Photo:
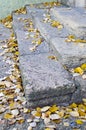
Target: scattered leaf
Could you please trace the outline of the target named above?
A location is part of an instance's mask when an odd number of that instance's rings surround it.
[[[79,115],[78,111],[73,111],[69,113],[71,114],[70,115],[74,117],[79,117]]]
[[[79,125],[82,125],[83,123],[83,121],[79,119],[77,121],[76,119],[76,123]]]
[[[6,113],[4,116],[5,119],[10,119],[14,118],[14,115],[10,114],[11,113]]]
[[[75,73],[79,73],[81,75],[85,72],[79,67],[75,68],[74,71]]]
[[[51,120],[56,120],[61,118],[59,115],[55,114],[51,114],[50,117]]]
[[[86,71],[86,63],[85,63],[81,65],[81,69],[84,71]]]
[[[19,114],[19,110],[17,109],[13,109],[15,110],[11,110],[12,115],[17,116]]]
[[[49,111],[52,113],[56,112],[56,111],[60,109],[55,105],[53,105],[53,106],[49,108]]]
[[[52,55],[53,56],[48,56],[49,59],[53,60],[57,60],[57,57]]]
[[[42,108],[41,111],[41,112],[45,112],[49,110],[50,106],[46,106]]]

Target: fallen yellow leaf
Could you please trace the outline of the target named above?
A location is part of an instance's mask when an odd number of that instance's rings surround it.
[[[5,119],[10,119],[14,118],[14,115],[10,114],[11,113],[6,113],[4,116]]]
[[[81,65],[81,69],[84,71],[86,71],[86,63],[85,63]]]
[[[83,123],[83,121],[78,119],[77,121],[76,119],[76,122],[78,125],[82,125]]]
[[[55,105],[53,105],[53,106],[49,108],[49,111],[52,113],[56,112],[56,111],[60,109]]]
[[[79,67],[75,68],[74,71],[75,73],[79,73],[81,75],[85,72]]]
[[[36,112],[35,115],[35,116],[40,117],[41,117],[41,113],[40,112]]]

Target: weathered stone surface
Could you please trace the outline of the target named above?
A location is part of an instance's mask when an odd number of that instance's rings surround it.
[[[86,36],[86,13],[82,13],[73,8],[67,8],[64,7],[60,8],[52,8],[51,10],[51,14],[54,15],[55,19],[56,17],[57,19],[58,20],[68,28],[70,32],[74,34],[78,37],[80,37],[85,38]]]
[[[86,49],[86,44],[80,43],[77,44],[73,42],[69,43],[65,42],[65,38],[55,38],[51,39],[51,45],[54,50],[56,50],[56,53],[59,58],[59,59],[62,63],[63,64],[69,67],[74,67],[81,64],[86,62],[86,53],[85,55]]]
[[[4,41],[10,37],[11,32],[12,31],[7,28],[3,26],[5,25],[1,24],[0,25],[0,41]],[[0,42],[0,44],[1,44],[1,43]]]
[[[43,16],[49,13],[49,10],[47,9],[37,9],[36,7],[34,12],[34,8],[32,8],[28,6],[26,6],[27,8],[27,14],[28,12],[29,16],[32,16],[34,24],[35,24],[36,28],[38,28],[43,36],[45,36],[46,41],[48,39],[49,41],[51,37],[58,37],[56,36],[61,37],[66,37],[69,33],[67,29],[65,28],[64,28],[61,30],[57,30],[57,28],[52,27],[51,24],[52,23],[44,22],[43,21],[45,17]],[[54,20],[56,19],[52,16],[51,19]]]
[[[86,44],[80,43],[76,44],[72,42],[70,43],[65,42],[66,38],[69,35],[67,30],[65,33],[66,28],[65,30],[65,27],[60,31],[55,28],[51,27],[52,26],[48,23],[43,23],[42,21],[43,17],[43,13],[42,13],[39,14],[35,12],[34,15],[32,12],[33,19],[34,17],[35,24],[38,29],[41,33],[44,38],[45,40],[46,38],[46,40],[56,53],[56,54],[58,57],[61,63],[68,66],[69,67],[74,67],[85,62],[86,62],[86,53],[85,55],[86,48]]]
[[[27,22],[23,22],[26,20],[27,21],[30,17],[27,16],[29,15],[13,15],[14,20],[13,21],[13,25],[15,33],[16,37],[17,35],[18,46],[20,54],[21,55],[33,54],[31,55],[36,54],[42,53],[49,52],[49,48],[47,43],[45,42],[47,41],[44,41],[37,47],[35,51],[32,52],[30,49],[34,47],[34,43],[33,45],[32,42],[34,39],[35,38],[29,38],[29,35],[33,35],[34,37],[34,32],[32,32],[32,34],[28,32],[28,28],[27,26],[27,30],[25,26],[27,25]]]
[[[80,76],[76,76],[75,79],[78,83],[79,81],[79,83],[81,87],[81,94],[83,98],[86,98],[86,79],[84,79]]]
[[[58,96],[54,97],[56,96],[52,97],[46,98],[40,100],[36,100],[33,102],[34,101],[30,101],[28,100],[29,98],[26,100],[28,101],[27,104],[29,107],[33,107],[34,108],[38,106],[40,107],[48,105],[56,104],[60,105],[64,105],[64,103],[68,105],[69,104],[71,100],[71,96],[69,95],[63,95],[65,96],[60,96],[56,97]]]
[[[25,55],[29,54],[30,55],[42,53],[48,52],[49,50],[48,43],[47,45],[46,41],[42,42],[34,51],[29,50],[35,46],[32,44],[32,39],[28,39],[26,38],[27,36],[27,32],[25,31],[21,31],[17,30],[16,32],[18,44],[18,48],[19,48],[20,55]]]
[[[20,66],[23,82],[25,93],[28,99],[28,100],[32,100],[34,101],[40,99],[52,97],[57,96],[68,95],[66,94],[73,93],[75,91],[75,87],[73,83],[72,78],[69,73],[65,70],[63,68],[61,64],[57,61],[52,60],[47,57],[53,54],[50,53],[50,54],[45,53],[47,54],[31,55],[29,55],[20,57]]]
[[[76,7],[85,7],[86,5],[86,0],[57,0],[61,3],[69,6]]]
[[[25,93],[28,103],[29,106],[33,107],[46,105],[54,103],[69,103],[76,100],[76,95],[77,97],[80,93],[80,89],[78,92],[78,85],[75,85],[71,75],[67,72],[59,62],[59,61],[50,59],[49,56],[55,55],[55,53],[51,53],[49,48],[51,47],[54,48],[51,45],[54,38],[56,38],[60,37],[65,39],[67,34],[68,34],[68,31],[64,28],[60,31],[59,31],[55,28],[51,27],[50,23],[44,23],[42,22],[43,14],[46,13],[47,10],[39,9],[37,9],[37,13],[35,9],[35,11],[29,11],[28,15],[21,18],[21,15],[14,17],[14,22],[15,26],[14,27],[18,42],[18,44],[20,55],[19,60],[20,64],[20,68],[22,77],[23,84]],[[28,35],[28,30],[24,27],[28,24],[24,21],[26,20],[26,22],[29,14],[30,16],[31,17],[36,18],[34,24],[36,28],[38,28],[41,33],[47,42],[45,42],[45,41],[40,45],[39,46],[35,52],[30,52],[29,49],[32,45],[31,41],[32,43],[33,38],[28,39],[27,37]],[[48,47],[47,41],[49,44],[49,46]],[[52,29],[53,31],[55,33],[52,33]],[[43,26],[40,25],[42,24]],[[40,26],[40,30],[39,28]],[[74,94],[75,92],[75,96]]]
[[[16,14],[14,13],[12,14],[13,18],[13,27],[14,31],[18,29],[19,30],[28,30],[28,26],[26,29],[25,26],[26,25],[30,24],[27,22],[30,20],[30,16],[27,15],[29,14]],[[27,21],[26,22],[26,20],[27,20]]]

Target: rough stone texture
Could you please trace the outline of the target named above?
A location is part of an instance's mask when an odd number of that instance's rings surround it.
[[[84,99],[85,97],[86,99],[86,79],[84,79],[80,76],[76,76],[75,79],[78,83],[79,81],[79,83],[81,87],[81,91],[82,89],[81,94]]]
[[[47,11],[41,9],[39,14],[39,9],[37,9],[37,13],[35,9],[35,11],[30,11],[29,9],[29,13],[23,17],[23,15],[20,16],[20,15],[17,16],[13,15],[13,24],[16,36],[18,41],[18,45],[20,54],[19,60],[20,64],[20,68],[22,77],[25,94],[26,97],[28,102],[28,105],[32,107],[41,106],[50,104],[55,103],[70,103],[74,101],[76,101],[76,96],[78,97],[80,94],[79,85],[76,85],[73,80],[71,75],[67,72],[59,62],[59,61],[52,60],[48,58],[48,56],[55,55],[54,51],[53,53],[49,52],[53,49],[50,49],[50,46],[48,46],[47,42],[42,43],[34,52],[30,52],[28,48],[32,46],[31,40],[32,42],[32,38],[28,39],[27,40],[28,30],[25,26],[27,26],[28,23],[24,21],[30,17],[28,16],[29,14],[31,19],[31,17],[30,13],[33,13],[32,17],[34,17],[36,12],[40,17],[42,21],[42,16],[40,15],[44,13]],[[67,34],[68,34],[66,29],[64,28],[61,32],[56,30],[56,28],[51,27],[48,23],[48,26],[46,23],[46,25],[44,29],[45,31],[44,33],[46,41],[50,42],[52,36],[52,39],[58,36],[58,37],[65,38]],[[42,27],[39,23],[41,23],[39,19],[38,18],[37,24],[34,23],[35,26]],[[54,33],[52,33],[52,29],[54,29]],[[77,102],[81,101],[80,97],[78,101]],[[47,28],[48,30],[46,31],[46,29],[45,28]],[[43,31],[44,30],[40,31],[43,32]],[[49,31],[50,29],[50,32],[48,32]]]
[[[14,31],[18,29],[19,30],[28,30],[24,27],[25,25],[25,24],[29,23],[27,22],[29,21],[25,22],[25,20],[29,20],[30,18],[31,17],[27,15],[29,14],[18,14],[14,13],[12,14],[13,18],[13,27]]]
[[[27,38],[29,37],[28,26],[26,30],[25,26],[28,24],[24,22],[24,20],[28,20],[30,17],[27,16],[29,15],[13,15],[13,26],[15,33],[16,37],[17,35],[18,46],[20,54],[21,55],[27,55],[32,54],[30,55],[42,53],[49,52],[49,48],[47,43],[45,42],[47,41],[43,41],[41,45],[37,47],[35,51],[33,52],[30,51],[30,47],[31,49],[34,45],[33,46],[32,41],[35,39],[33,38]],[[34,35],[33,31],[32,34],[33,35]]]
[[[61,57],[59,58],[60,62],[63,62],[61,63],[69,67],[76,67],[76,66],[86,62],[86,53],[85,55],[86,49],[86,44],[80,43],[77,44],[73,42],[69,43],[65,42],[65,38],[55,38],[51,39],[51,45],[53,49],[57,51],[56,53],[58,57]]]
[[[35,24],[38,29],[41,33],[44,38],[48,42],[51,47],[56,53],[56,54],[59,59],[61,63],[69,67],[74,67],[83,63],[86,62],[86,53],[85,55],[86,48],[86,44],[80,43],[76,44],[71,42],[72,43],[69,43],[65,42],[66,38],[69,34],[70,32],[67,31],[65,27],[61,30],[62,31],[56,29],[56,28],[51,27],[50,23],[45,23],[41,22],[43,21],[43,14],[47,12],[40,11],[42,12],[40,13],[39,13],[35,11],[34,15],[32,11],[32,15],[35,22]]]
[[[3,26],[5,25],[2,24],[0,24],[0,41],[4,41],[10,37],[11,31],[7,28]],[[0,42],[0,44],[1,44],[1,43]]]
[[[54,97],[58,97],[60,96],[69,94],[74,92],[76,89],[71,78],[70,74],[65,70],[63,68],[59,62],[54,60],[48,59],[48,56],[52,55],[51,53],[49,54],[45,53],[47,54],[32,55],[22,56],[20,58],[20,66],[23,82],[24,87],[26,96],[28,100],[32,101],[36,101],[42,99],[48,98],[52,98],[52,101]]]
[[[57,0],[61,3],[69,6],[76,7],[85,7],[86,5],[86,0]]]
[[[42,107],[48,105],[57,104],[61,106],[61,105],[65,106],[63,105],[69,105],[71,102],[71,95],[62,95],[64,96],[60,96],[54,97],[56,96],[51,97],[38,100],[32,101],[34,100],[28,100],[29,98],[26,100],[28,101],[27,104],[30,108],[31,107],[36,108],[37,106]],[[76,103],[75,99],[74,100]],[[79,95],[79,94],[78,93],[78,95]],[[79,97],[79,99],[80,99],[80,98]],[[80,100],[79,101],[80,103]]]
[[[82,13],[73,8],[67,8],[64,7],[60,8],[52,8],[51,10],[51,14],[54,15],[55,19],[56,17],[57,19],[58,20],[68,28],[70,32],[74,34],[78,37],[86,38],[86,13]]]

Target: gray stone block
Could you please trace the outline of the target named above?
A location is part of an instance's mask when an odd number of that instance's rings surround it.
[[[55,28],[52,27],[48,24],[50,23],[44,23],[42,22],[42,18],[40,18],[44,15],[43,14],[37,15],[39,14],[35,12],[35,14],[32,14],[35,22],[35,24],[38,29],[44,38],[49,43],[51,47],[56,53],[56,54],[58,57],[61,63],[68,66],[69,67],[74,67],[85,62],[86,62],[86,57],[85,53],[86,49],[86,45],[82,43],[74,44],[76,43],[66,43],[65,41],[67,36],[69,35],[67,31],[65,33],[66,28],[65,30],[65,27],[60,31]],[[41,16],[41,17],[38,16],[42,15]],[[80,46],[84,45],[83,46],[83,47]]]
[[[86,98],[86,79],[84,79],[80,76],[76,76],[75,79],[76,82],[80,82],[79,83],[81,87],[81,94],[83,98]]]
[[[76,7],[85,7],[86,5],[86,0],[57,0],[61,3],[69,6]]]
[[[80,43],[77,44],[73,42],[69,43],[65,42],[65,38],[55,38],[51,39],[51,45],[54,51],[56,51],[57,56],[58,56],[61,63],[69,67],[75,67],[83,63],[86,63],[86,53],[85,55],[86,49],[86,44]]]
[[[49,59],[48,56],[52,55],[51,53],[47,54],[48,53],[44,54],[34,55],[21,56],[20,59],[20,68],[22,76],[24,89],[25,91],[26,96],[28,100],[35,101],[43,99],[48,98],[58,97],[63,95],[67,95],[74,92],[76,89],[76,87],[73,82],[71,75],[65,70],[64,69],[61,64],[57,61]]]
[[[21,55],[32,55],[36,54],[49,52],[49,47],[46,41],[43,41],[40,45],[39,44],[37,48],[36,46],[36,49],[34,51],[30,51],[32,50],[30,49],[34,47],[34,44],[32,44],[32,40],[30,39],[25,39],[24,34],[25,36],[24,32],[25,34],[24,30],[23,32],[21,31],[17,31],[16,35],[17,33],[17,36],[18,46],[20,54]],[[22,36],[22,34],[23,34],[23,35]]]
[[[27,26],[29,24],[28,21],[27,20],[30,18],[31,20],[30,16],[27,15],[29,14],[21,15],[23,14],[19,15],[21,14],[17,15],[13,14],[13,25],[15,33],[16,37],[17,35],[18,46],[20,54],[20,55],[24,55],[33,54],[31,55],[35,54],[44,53],[49,51],[49,47],[47,43],[45,41],[37,47],[35,51],[31,52],[30,49],[30,48],[34,47],[34,43],[33,45],[32,42],[34,39],[35,38],[29,38],[29,34],[31,34],[31,33],[28,32],[28,26],[26,29],[25,26]],[[32,36],[33,34],[34,36],[34,32],[32,32]],[[27,21],[28,22],[24,22],[26,21]]]
[[[59,105],[63,105],[64,107],[64,103],[68,105],[69,104],[71,99],[70,96],[71,95],[63,95],[65,96],[54,97],[56,96],[52,97],[46,98],[40,100],[30,101],[27,99],[28,102],[27,103],[28,106],[32,108],[32,107],[35,108],[38,106],[41,107],[48,105],[50,106],[51,105],[55,104]]]
[[[13,18],[13,27],[14,31],[17,30],[17,29],[22,31],[23,30],[27,30],[25,27],[25,26],[28,22],[29,21],[25,22],[25,20],[28,20],[30,16],[28,18],[28,14],[16,14],[14,13],[12,14]]]
[[[58,37],[56,36],[61,37],[66,37],[69,33],[67,29],[65,28],[61,29],[63,30],[58,30],[58,29],[51,26],[51,23],[46,22],[46,23],[43,22],[44,18],[44,14],[45,15],[49,13],[49,10],[45,9],[38,9],[36,10],[35,8],[35,12],[31,10],[30,11],[29,15],[32,16],[33,21],[36,28],[38,28],[42,35],[45,36],[46,41],[47,39],[50,40],[52,36],[53,37]],[[56,20],[52,15],[51,18],[52,20]],[[28,13],[28,9],[27,7],[27,11]]]
[[[73,8],[67,8],[63,7],[61,8],[52,8],[51,10],[51,14],[54,15],[55,19],[56,17],[57,19],[58,20],[68,28],[70,32],[74,34],[78,37],[80,37],[85,38],[86,36],[86,13],[84,13],[80,12]]]

